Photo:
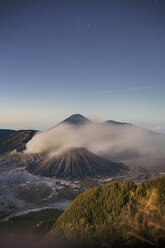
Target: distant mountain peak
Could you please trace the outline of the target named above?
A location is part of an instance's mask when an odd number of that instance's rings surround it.
[[[62,123],[67,123],[76,125],[77,123],[79,125],[89,123],[90,121],[90,120],[80,114],[74,114],[72,115],[63,121]]]
[[[108,120],[104,123],[110,125],[129,125],[129,126],[133,124],[124,122],[119,122],[112,120]]]

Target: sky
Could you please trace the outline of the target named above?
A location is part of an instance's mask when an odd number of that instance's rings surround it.
[[[100,121],[111,119],[118,121],[125,121],[160,132],[165,132],[165,4],[165,0],[24,0],[0,0],[0,128],[28,128],[43,129],[48,128],[72,114],[79,113],[93,120]]]

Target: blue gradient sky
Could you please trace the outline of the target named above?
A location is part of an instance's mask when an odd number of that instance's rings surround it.
[[[109,119],[131,122],[138,125],[165,132],[165,0],[159,0],[32,0],[18,1],[0,0],[0,128],[47,128],[74,113],[80,113],[94,120],[103,121]]]

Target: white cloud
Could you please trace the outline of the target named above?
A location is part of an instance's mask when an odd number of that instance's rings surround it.
[[[165,152],[165,135],[156,135],[144,129],[138,128],[132,125],[128,126],[123,126],[119,125],[115,126],[111,125],[106,125],[95,123],[91,123],[89,124],[77,127],[71,125],[65,124],[61,124],[47,131],[43,132],[38,132],[27,144],[25,153],[35,153],[46,152],[51,156],[61,151],[66,148],[73,147],[84,147],[95,153],[99,155],[105,155],[110,157],[114,156],[115,157],[122,154],[127,153],[133,154],[138,153],[145,155],[145,154],[149,154],[159,156],[164,156]]]

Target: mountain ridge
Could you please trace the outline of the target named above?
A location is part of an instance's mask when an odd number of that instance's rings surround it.
[[[74,241],[78,248],[83,243],[84,247],[103,247],[102,244],[107,244],[107,247],[152,247],[150,246],[163,248],[165,243],[164,229],[165,219],[165,176],[150,180],[146,180],[138,185],[132,180],[120,182],[118,181],[114,181],[102,187],[95,187],[87,190],[82,193],[76,198],[59,218],[58,218],[50,232],[51,237],[58,237],[64,238],[69,241]]]
[[[9,130],[9,133],[4,137],[0,140],[0,154],[7,152],[9,152],[13,150],[23,151],[26,147],[26,143],[30,140],[31,140],[33,136],[34,136],[37,131],[35,130],[19,130],[17,131],[13,130],[10,132]]]
[[[107,124],[112,125],[127,126],[133,126],[133,124],[131,123],[124,122],[120,122],[112,120],[108,120],[103,123]]]

